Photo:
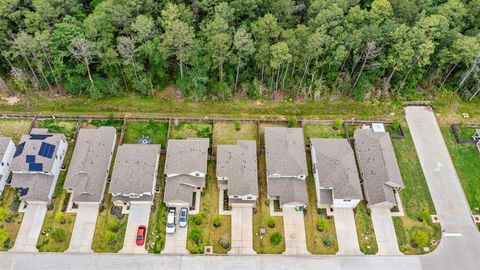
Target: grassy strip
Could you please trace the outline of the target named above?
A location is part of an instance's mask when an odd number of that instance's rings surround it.
[[[471,209],[473,213],[479,215],[480,213],[480,187],[479,183],[480,169],[480,154],[475,145],[462,145],[456,144],[455,140],[449,126],[443,126],[441,130],[455,167],[464,191]]]
[[[424,254],[423,246],[428,246],[432,251],[437,246],[431,244],[432,240],[438,241],[441,237],[440,226],[431,222],[430,216],[436,213],[431,197],[415,148],[411,135],[407,127],[404,128],[405,137],[401,140],[392,140],[397,159],[405,187],[400,193],[401,200],[406,215],[402,217],[394,217],[394,223],[400,248],[404,254]],[[413,242],[417,243],[412,245]],[[418,242],[424,242],[423,244]]]
[[[40,235],[37,243],[37,247],[40,252],[61,252],[66,250],[69,246],[75,219],[75,214],[65,212],[68,203],[67,192],[63,187],[67,173],[67,171],[63,169],[60,173],[54,193],[52,202],[53,204],[53,208],[48,210],[45,217]],[[74,145],[70,144],[67,151],[64,162],[66,169],[68,167],[73,155]]]
[[[231,216],[218,216],[219,192],[215,172],[214,163],[209,160],[208,167],[208,172],[206,178],[206,185],[202,193],[200,201],[200,210],[199,214],[191,216],[189,220],[187,243],[187,249],[193,254],[200,254],[204,252],[204,246],[213,246],[213,253],[226,254],[230,248],[224,248],[219,244],[222,240],[231,243]],[[215,219],[221,224],[217,227],[213,226]]]
[[[357,206],[354,211],[355,220],[357,235],[359,241],[361,253],[362,252],[367,255],[372,255],[378,253],[378,248],[374,231],[373,224],[370,213],[370,211],[367,207],[365,201],[361,201]]]
[[[0,236],[2,236],[3,243],[0,246],[0,251],[6,251],[13,247],[20,227],[21,222],[23,218],[23,213],[19,213],[18,210],[20,203],[17,190],[6,185],[0,198],[0,211],[2,214],[2,218],[0,221]]]

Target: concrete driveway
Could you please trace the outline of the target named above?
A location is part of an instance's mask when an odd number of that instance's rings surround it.
[[[151,209],[151,205],[148,203],[132,203],[130,206],[125,236],[123,248],[119,251],[120,253],[137,254],[146,254],[147,252],[144,245],[140,246],[136,245],[136,237],[139,225],[143,225],[147,227],[147,231],[145,234],[146,237],[148,232],[148,227]]]
[[[232,242],[231,249],[228,254],[246,255],[249,254],[257,254],[253,249],[253,211],[251,205],[247,206],[238,206],[232,205],[231,219],[232,225],[231,224]]]
[[[399,249],[396,235],[390,210],[387,208],[383,208],[378,207],[374,208],[371,208],[371,213],[372,221],[375,233],[378,246],[378,250],[377,255],[402,255]]]
[[[189,254],[189,252],[186,247],[187,240],[188,226],[184,228],[180,228],[178,225],[178,215],[181,208],[186,206],[181,206],[176,208],[177,220],[176,230],[175,233],[171,234],[166,234],[165,247],[163,251],[162,250],[162,254]]]
[[[356,228],[353,209],[341,208],[335,208],[333,212],[334,216],[334,220],[336,231],[339,249],[336,255],[359,255],[363,254],[360,250]]]
[[[70,245],[67,252],[90,253],[94,251],[91,249],[98,214],[99,204],[79,204],[78,207],[71,239],[70,241]]]
[[[290,207],[284,206],[282,210],[283,210],[284,227],[285,235],[285,241],[286,249],[284,254],[293,255],[301,255],[310,254],[307,249],[306,240],[304,220],[303,212],[299,211],[296,211],[294,207]]]
[[[47,204],[45,203],[34,204],[30,203],[25,210],[21,225],[14,246],[10,251],[15,252],[38,252],[36,247],[43,223],[47,209]]]

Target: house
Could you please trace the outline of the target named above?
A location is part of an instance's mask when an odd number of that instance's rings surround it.
[[[168,207],[179,207],[177,206],[191,207],[193,200],[193,193],[197,191],[197,197],[201,195],[199,193],[205,185],[205,178],[207,170],[207,164],[209,144],[209,139],[197,138],[196,139],[176,140],[169,140],[168,143],[165,170],[166,179],[164,201]]]
[[[271,127],[265,127],[265,134],[266,165],[267,177],[267,194],[270,199],[279,199],[281,208],[286,205],[293,206],[306,206],[308,202],[306,183],[306,178],[308,174],[303,131],[303,129],[299,128]]]
[[[316,139],[311,139],[311,148],[312,164],[315,183],[315,187],[317,198],[317,208],[355,208],[362,198],[362,192],[356,163],[354,153],[349,143],[346,139],[338,139],[328,138]]]
[[[255,140],[239,140],[236,145],[217,145],[217,156],[216,177],[217,175],[219,189],[227,190],[230,205],[235,204],[250,204],[254,205],[258,196],[258,180],[257,165],[256,142]]]
[[[365,194],[369,207],[383,207],[390,208],[397,205],[395,193],[401,190],[404,186],[390,137],[388,132],[375,132],[370,129],[357,129],[354,134],[355,146],[355,150],[359,166],[360,173],[363,180]]]
[[[97,129],[80,129],[77,138],[76,146],[73,154],[65,181],[64,188],[71,194],[70,199],[70,205],[87,204],[98,204],[102,201],[115,145],[116,137],[116,130],[112,127],[101,127]]]
[[[60,172],[68,146],[66,138],[63,134],[50,134],[47,129],[32,129],[30,134],[22,136],[19,144],[16,149],[11,167],[12,175],[11,187],[20,188],[20,199],[26,203],[50,203]]]
[[[123,207],[124,211],[129,208],[132,203],[143,203],[152,204],[155,191],[161,148],[159,144],[125,144],[118,147],[110,184],[109,191],[112,195],[112,201],[114,205]]]
[[[10,173],[10,166],[12,163],[14,154],[16,149],[15,145],[10,137],[6,137],[0,136],[0,191],[0,195],[2,194],[5,186]]]

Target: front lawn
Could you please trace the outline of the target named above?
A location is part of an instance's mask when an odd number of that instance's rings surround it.
[[[72,120],[59,120],[48,119],[44,120],[41,120],[37,121],[36,126],[39,128],[47,128],[49,133],[61,133],[65,135],[67,140],[67,141],[71,141],[74,137],[78,121]]]
[[[56,185],[52,201],[52,207],[50,207],[45,216],[40,235],[37,243],[37,247],[40,252],[62,252],[68,249],[76,215],[74,214],[65,212],[68,204],[68,199],[67,192],[63,187],[66,178],[67,170],[62,170]],[[74,145],[70,144],[67,151],[64,162],[66,168],[68,168],[73,153]]]
[[[123,143],[126,144],[139,143],[139,141],[143,135],[149,136],[153,144],[161,144],[162,149],[166,147],[168,127],[168,122],[159,122],[151,120],[146,121],[142,121],[128,122],[126,131],[123,139]]]
[[[479,182],[480,172],[480,154],[475,145],[461,145],[456,143],[452,133],[451,132],[450,127],[444,126],[441,130],[459,178],[473,214],[480,215],[480,186]]]
[[[260,254],[282,254],[285,250],[284,230],[283,217],[279,216],[271,217],[269,207],[269,201],[267,197],[267,186],[266,171],[265,154],[261,153],[258,157],[259,167],[258,166],[259,194],[256,204],[256,213],[254,210],[253,221],[253,249]],[[282,238],[279,244],[275,244],[270,241],[270,236],[275,233],[282,235]],[[260,235],[260,229],[265,229],[265,235]],[[269,228],[269,218],[271,225],[273,222],[274,228]]]
[[[165,162],[165,156],[161,154],[159,166],[159,171],[157,177],[157,185],[159,188],[159,192],[155,194],[154,199],[154,210],[150,214],[149,223],[147,231],[146,242],[145,247],[149,253],[160,253],[164,248],[165,244],[166,230],[165,232],[166,223],[167,209],[165,203],[163,202],[165,182],[163,173]]]
[[[211,123],[205,122],[179,122],[174,120],[170,129],[170,135],[169,139],[176,139],[199,138],[212,138],[212,134],[213,128]]]
[[[400,140],[392,140],[397,159],[399,165],[405,188],[400,193],[402,204],[404,208],[405,216],[401,217],[394,217],[394,223],[399,244],[401,251],[405,254],[420,254],[429,253],[424,251],[422,245],[428,246],[431,252],[437,246],[431,244],[432,240],[436,241],[440,240],[441,234],[440,224],[432,224],[430,216],[436,213],[429,191],[417,154],[411,135],[407,127],[404,127],[404,138]]]
[[[231,144],[236,144],[238,140],[257,140],[258,133],[258,129],[257,124],[253,123],[228,122],[215,122],[213,130],[213,136],[214,148],[216,145]]]
[[[8,137],[12,137],[12,140],[16,143],[14,144],[18,144],[22,135],[30,133],[29,132],[32,124],[32,120],[12,119],[0,119],[0,135],[2,135]]]
[[[5,188],[0,198],[0,236],[3,241],[2,245],[0,245],[0,251],[6,251],[13,247],[15,242],[20,225],[23,217],[23,213],[19,213],[18,210],[20,203],[17,190],[9,186],[5,186]]]
[[[208,170],[206,178],[206,185],[202,192],[200,200],[200,210],[199,214],[190,216],[189,220],[187,242],[187,249],[193,254],[200,254],[204,252],[204,246],[213,246],[213,253],[225,254],[230,250],[231,242],[231,216],[220,216],[218,207],[219,203],[219,192],[215,172],[214,163],[209,161],[208,166]],[[229,244],[222,246],[221,242]],[[214,223],[220,226],[214,226]]]
[[[357,235],[359,242],[361,252],[367,255],[372,255],[378,253],[378,248],[374,231],[373,224],[370,212],[370,209],[367,208],[366,201],[362,200],[357,206],[354,211],[355,220]]]

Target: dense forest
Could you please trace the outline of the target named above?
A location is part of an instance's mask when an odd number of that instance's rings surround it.
[[[184,97],[196,100],[205,99],[226,99],[237,96],[277,98],[282,97],[313,99],[329,96],[345,96],[361,99],[384,95],[418,96],[433,95],[439,91],[453,91],[470,100],[480,95],[480,0],[202,0],[0,0],[0,77],[7,82],[9,90],[30,93],[37,91],[59,94],[86,94],[96,98],[133,91],[146,95],[155,95],[156,91],[170,85],[176,85]]]

